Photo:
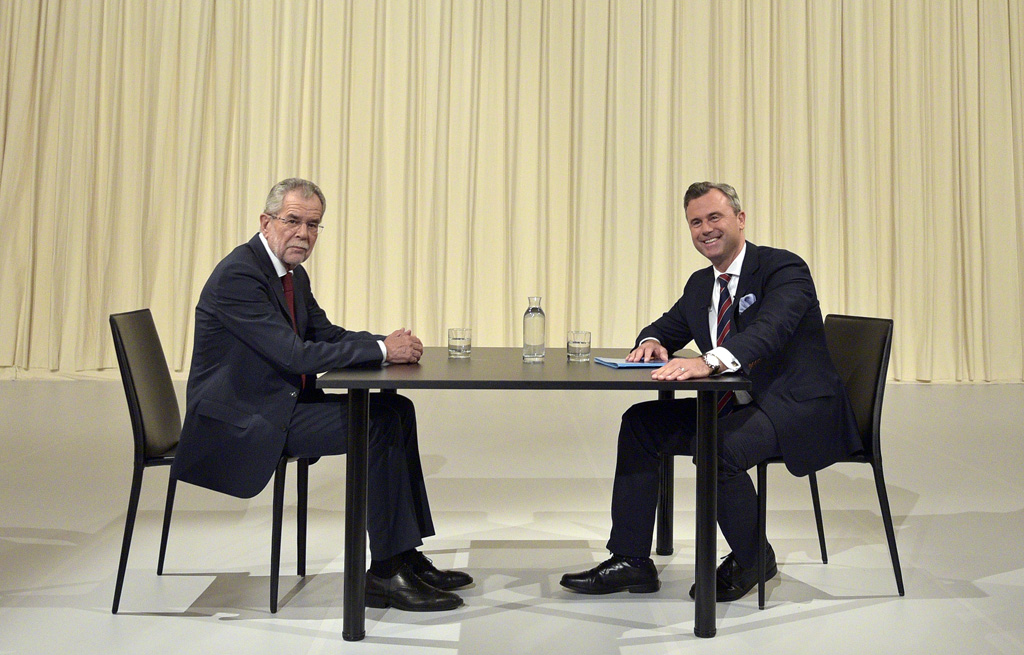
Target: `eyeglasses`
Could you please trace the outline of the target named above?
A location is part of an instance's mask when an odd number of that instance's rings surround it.
[[[276,215],[266,214],[271,218],[280,221],[289,232],[298,231],[300,227],[305,226],[309,234],[318,235],[325,227],[318,221],[314,221],[306,222],[289,217],[280,217]]]

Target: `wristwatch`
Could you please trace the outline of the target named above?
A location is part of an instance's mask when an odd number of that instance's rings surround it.
[[[706,352],[702,357],[703,361],[710,370],[709,376],[717,375],[721,368],[721,364],[717,357]]]

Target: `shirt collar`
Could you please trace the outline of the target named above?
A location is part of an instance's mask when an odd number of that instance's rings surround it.
[[[730,265],[726,271],[719,271],[715,267],[715,275],[716,279],[723,274],[728,274],[733,277],[737,277],[740,275],[747,247],[745,242],[740,252]]]
[[[269,256],[279,278],[288,274],[288,270],[275,254],[271,251],[268,241],[260,231],[258,235],[266,251]]]

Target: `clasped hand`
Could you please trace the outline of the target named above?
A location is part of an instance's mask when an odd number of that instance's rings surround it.
[[[679,380],[703,378],[710,376],[710,369],[701,357],[691,358],[674,358],[669,361],[669,354],[666,348],[656,340],[649,340],[642,343],[626,357],[626,361],[635,362],[667,361],[665,365],[651,372],[652,378],[656,380]]]
[[[403,328],[394,331],[383,340],[387,351],[387,362],[396,364],[415,363],[423,356],[423,345],[420,339],[412,334],[411,330]]]

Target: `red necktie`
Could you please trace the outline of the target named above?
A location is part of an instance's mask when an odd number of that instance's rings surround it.
[[[298,334],[295,312],[294,288],[293,284],[292,273],[289,272],[281,278],[284,290],[284,294],[289,311],[294,331]],[[306,377],[303,373],[301,380],[302,387],[305,387]]]
[[[297,325],[295,315],[294,289],[293,284],[292,274],[289,272],[281,278],[284,290],[285,297],[294,330],[298,335]]]

